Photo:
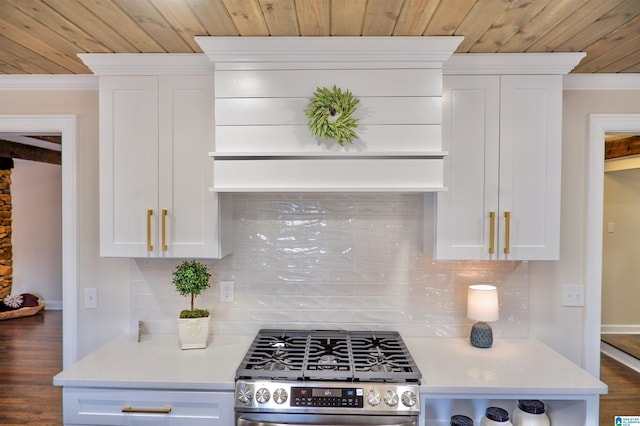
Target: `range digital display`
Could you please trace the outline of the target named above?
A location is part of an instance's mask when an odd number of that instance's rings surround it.
[[[290,402],[291,406],[304,407],[332,407],[355,408],[363,408],[363,388],[345,388],[303,387],[292,387],[291,390],[292,397]]]

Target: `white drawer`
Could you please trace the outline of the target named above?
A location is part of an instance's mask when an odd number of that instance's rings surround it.
[[[79,388],[64,387],[63,391],[64,423],[68,425],[163,425],[169,426],[216,425],[230,426],[234,424],[233,392],[186,391],[129,389]]]

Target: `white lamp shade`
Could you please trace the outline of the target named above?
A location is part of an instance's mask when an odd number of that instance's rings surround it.
[[[473,320],[486,322],[493,321],[497,321],[499,318],[499,309],[497,288],[493,285],[481,284],[469,286],[468,290],[467,309],[467,317]]]

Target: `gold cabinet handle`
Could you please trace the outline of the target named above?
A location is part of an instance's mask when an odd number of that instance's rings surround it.
[[[154,248],[152,244],[151,237],[151,219],[153,214],[153,210],[152,209],[148,209],[147,214],[147,245],[148,251],[153,251]]]
[[[162,408],[138,408],[130,406],[125,406],[121,409],[123,413],[136,413],[159,414],[169,414],[172,410],[171,406],[167,406]]]
[[[489,212],[490,220],[490,239],[489,254],[494,254],[495,250],[495,214],[494,210]]]
[[[168,248],[168,247],[166,243],[166,218],[168,213],[167,209],[162,209],[162,250],[167,252]]]
[[[505,210],[504,215],[506,221],[505,226],[505,242],[504,253],[509,255],[510,251],[510,212]]]

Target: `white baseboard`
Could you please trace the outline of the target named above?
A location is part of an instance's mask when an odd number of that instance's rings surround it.
[[[62,310],[62,301],[52,300],[46,300],[41,303],[44,303],[46,311],[47,310]]]
[[[601,334],[640,334],[640,325],[632,324],[613,324],[609,325],[601,325]]]
[[[601,342],[601,352],[606,355],[610,357],[620,363],[640,373],[640,360],[622,351],[604,342]]]

